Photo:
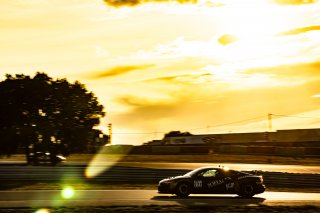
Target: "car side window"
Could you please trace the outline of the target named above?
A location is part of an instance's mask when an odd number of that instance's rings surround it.
[[[211,170],[208,170],[202,173],[201,176],[204,177],[216,177],[217,175],[217,171],[213,169],[209,169]]]

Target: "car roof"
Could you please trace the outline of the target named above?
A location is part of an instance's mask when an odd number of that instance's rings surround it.
[[[200,172],[198,171],[213,169],[218,170],[222,171],[220,170],[225,170],[223,168],[214,166],[206,166],[204,167],[200,167],[193,170],[190,172]]]
[[[200,170],[205,169],[214,169],[221,170],[225,170],[224,167],[210,166],[206,166],[202,167],[196,168]]]

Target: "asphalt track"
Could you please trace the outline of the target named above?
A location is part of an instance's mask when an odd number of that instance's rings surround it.
[[[274,206],[284,205],[288,206],[307,205],[320,206],[320,193],[300,193],[278,192],[266,192],[249,199],[242,198],[235,195],[191,195],[187,198],[181,198],[171,195],[158,194],[156,190],[75,190],[73,196],[69,198],[64,198],[62,191],[56,190],[40,190],[38,191],[0,191],[0,208],[5,208],[12,207],[16,208],[23,207],[33,207],[37,208],[46,207],[75,206],[131,206],[154,205],[167,206],[172,205],[195,206],[222,206],[245,205],[261,205],[259,204]]]
[[[132,183],[147,184],[154,184],[155,187],[161,179],[168,177],[176,176],[184,174],[191,170],[186,169],[199,164],[189,164],[181,167],[185,169],[168,169],[168,166],[175,166],[175,164],[165,164],[157,165],[158,168],[149,168],[141,164],[137,167],[139,165],[118,166],[120,165],[107,166],[103,164],[93,166],[79,165],[60,165],[55,167],[49,166],[28,166],[3,164],[0,167],[0,189],[5,190],[10,188],[8,184],[14,182],[18,183],[39,182],[55,183],[82,182],[98,183],[102,184],[106,183],[111,184],[115,183],[128,184]],[[298,173],[276,172],[268,172],[266,171],[261,173],[263,175],[265,186],[270,187],[308,188],[311,189],[320,186],[320,173]],[[294,166],[295,170],[306,171],[306,169],[301,166]],[[308,171],[312,171],[309,167]]]
[[[169,195],[158,194],[156,190],[75,190],[73,196],[69,198],[63,197],[61,190],[40,190],[36,191],[30,190],[26,191],[10,190],[11,191],[2,190],[0,193],[0,208],[7,208],[32,207],[36,208],[49,207],[82,206],[141,206],[150,205],[169,206],[173,205],[190,206],[235,206],[239,205],[248,206],[257,205],[280,206],[300,206],[311,205],[320,207],[320,193],[272,192],[268,191],[251,199],[246,199],[233,195],[192,195],[186,199],[182,199],[175,196]],[[206,165],[208,164],[190,163],[155,163],[124,162],[120,163],[113,163],[95,164],[94,167],[101,167],[108,170],[99,175],[102,180],[106,181],[110,179],[129,182],[139,177],[143,183],[145,179],[154,182],[162,176],[167,176],[173,172],[178,173],[177,169],[191,169]],[[270,165],[252,164],[224,164],[224,166],[228,166],[233,169],[244,169],[248,170],[257,169],[275,172],[266,172],[266,181],[284,184],[295,185],[299,184],[303,186],[307,184],[317,185],[320,180],[319,175],[319,167],[315,166]],[[32,167],[34,166],[21,166],[21,164],[12,165],[13,162],[2,162],[0,179],[18,179],[27,180],[42,179],[47,180],[51,178],[55,181],[65,177],[60,175],[66,175],[71,179],[76,179],[83,178],[83,170],[86,166],[78,162],[78,166],[71,163],[60,165],[56,167],[46,166]]]

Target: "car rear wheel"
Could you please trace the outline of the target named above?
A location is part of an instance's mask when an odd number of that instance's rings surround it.
[[[255,192],[254,185],[250,184],[245,184],[241,186],[240,193],[237,195],[244,197],[249,198],[254,196],[255,194]]]
[[[176,191],[176,195],[180,197],[188,197],[190,193],[190,187],[188,183],[181,183],[177,185]]]

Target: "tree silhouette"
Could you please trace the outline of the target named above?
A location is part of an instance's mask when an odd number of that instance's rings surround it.
[[[20,147],[28,147],[32,145],[40,149],[45,150],[52,151],[58,147],[59,151],[78,152],[84,152],[92,142],[97,130],[93,129],[105,114],[103,107],[92,92],[87,91],[84,85],[79,82],[70,83],[65,79],[60,79],[54,80],[45,73],[37,73],[33,78],[22,74],[16,75],[6,75],[6,79],[0,83],[0,139],[0,154],[5,154],[9,155],[13,153]],[[62,147],[68,147],[68,149],[62,149]]]
[[[193,135],[189,132],[174,131],[170,131],[170,132],[165,134],[164,137],[164,138],[171,137],[187,136],[189,136]]]

